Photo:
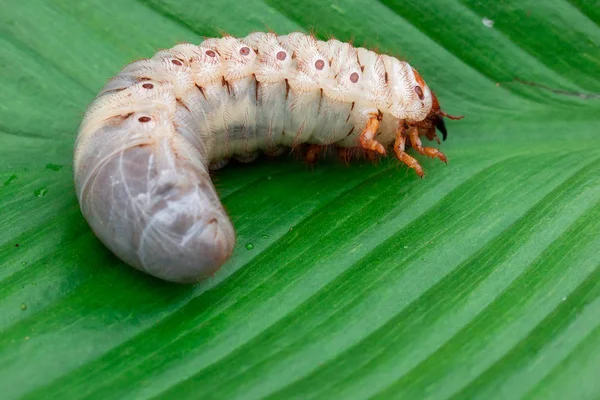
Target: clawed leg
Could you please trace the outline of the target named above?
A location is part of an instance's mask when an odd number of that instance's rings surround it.
[[[415,170],[419,177],[423,178],[424,174],[423,170],[418,161],[409,155],[405,151],[405,129],[403,125],[396,131],[396,137],[394,145],[394,150],[396,155],[398,159],[409,167]]]
[[[367,150],[372,150],[382,155],[386,155],[386,151],[383,145],[376,140],[374,138],[377,133],[379,129],[381,118],[381,114],[372,114],[360,136],[360,143],[363,148]]]
[[[416,150],[421,154],[430,157],[434,158],[438,158],[445,163],[447,163],[447,158],[442,152],[435,148],[427,147],[423,147],[419,136],[419,132],[417,127],[412,126],[408,128],[408,133],[412,147]]]

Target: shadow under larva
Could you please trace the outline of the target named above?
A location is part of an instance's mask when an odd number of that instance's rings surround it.
[[[408,63],[336,40],[320,41],[309,35],[297,32],[281,36],[257,31],[240,40],[230,36],[205,40],[200,45],[182,44],[126,66],[107,84],[89,107],[81,124],[74,152],[74,171],[77,194],[83,214],[99,239],[126,263],[153,276],[172,282],[191,283],[207,277],[220,267],[231,254],[235,243],[235,232],[210,179],[209,170],[224,167],[231,158],[250,163],[262,152],[272,155],[281,154],[286,148],[307,145],[306,160],[313,161],[324,146],[334,146],[343,159],[357,153],[384,155],[391,149],[396,157],[422,177],[424,173],[417,160],[404,151],[407,144],[423,155],[446,161],[445,155],[435,148],[422,146],[420,136],[437,141],[436,126],[446,140],[447,133],[443,117],[455,118],[441,111],[437,99],[421,77]]]

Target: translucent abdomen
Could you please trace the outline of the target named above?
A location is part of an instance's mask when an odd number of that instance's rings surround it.
[[[231,253],[235,242],[234,230],[217,196],[201,154],[182,136],[177,133],[167,113],[156,109],[150,109],[110,118],[101,125],[83,126],[76,148],[75,167],[75,181],[82,212],[95,233],[106,246],[127,263],[155,277],[174,282],[195,282],[209,275],[221,266]]]

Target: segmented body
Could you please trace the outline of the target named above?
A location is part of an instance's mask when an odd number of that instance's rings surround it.
[[[107,84],[89,108],[81,126],[75,150],[74,167],[77,192],[83,213],[99,238],[124,261],[154,276],[177,282],[193,282],[210,274],[219,267],[231,253],[235,240],[234,231],[210,180],[208,169],[222,167],[231,157],[250,162],[262,151],[272,155],[299,144],[330,145],[346,148],[359,147],[384,154],[391,144],[398,158],[422,175],[422,171],[416,160],[404,152],[405,141],[409,140],[420,153],[446,160],[439,150],[421,147],[419,135],[435,138],[435,125],[443,128],[442,113],[433,94],[419,75],[408,63],[336,40],[322,41],[301,33],[280,36],[270,33],[254,33],[242,39],[230,37],[206,40],[199,45],[183,44],[159,52],[154,57],[129,64]]]

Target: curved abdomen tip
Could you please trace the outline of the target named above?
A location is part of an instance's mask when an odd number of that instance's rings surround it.
[[[99,143],[87,147],[95,150],[83,155],[84,161],[76,172],[76,183],[82,211],[95,233],[107,247],[123,260],[138,269],[163,280],[181,283],[192,283],[209,276],[221,266],[232,252],[235,242],[235,235],[233,227],[219,200],[206,168],[192,148],[181,138],[161,137],[148,144],[130,146],[125,144],[121,149],[113,143],[108,144],[101,138],[125,136],[98,132]],[[114,128],[106,127],[101,130],[109,130]]]

